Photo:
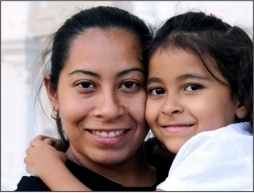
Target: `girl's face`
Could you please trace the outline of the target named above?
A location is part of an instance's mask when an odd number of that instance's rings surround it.
[[[176,49],[171,48],[158,51],[151,58],[149,66],[149,73],[147,85],[148,97],[146,107],[146,119],[155,136],[172,152],[177,153],[183,144],[193,136],[203,131],[214,130],[234,122],[236,116],[242,118],[246,115],[245,108],[240,105],[238,101],[232,101],[229,87],[222,84],[212,77],[203,65],[200,59],[195,55],[187,52],[181,49]],[[216,72],[214,67],[210,67],[213,73],[221,80],[226,81],[218,72]]]
[[[144,79],[143,66],[137,57],[140,47],[133,35],[125,31],[117,29],[112,29],[103,31],[97,28],[90,28],[82,34],[75,38],[71,45],[68,58],[63,69],[60,74],[57,92],[48,91],[52,106],[59,111],[64,131],[70,142],[70,148],[69,148],[79,162],[88,166],[92,163],[109,164],[120,164],[134,156],[141,147],[148,130],[145,120],[145,106],[146,94],[144,86]],[[46,79],[46,85],[48,84]]]

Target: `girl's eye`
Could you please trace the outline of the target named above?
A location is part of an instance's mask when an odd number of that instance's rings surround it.
[[[195,84],[190,84],[184,88],[186,89],[184,90],[189,91],[195,91],[200,89],[203,88],[201,85]]]
[[[82,88],[95,88],[95,86],[90,82],[82,82],[77,85],[78,86]]]
[[[136,83],[131,81],[126,81],[128,82],[125,82],[119,87],[123,88],[127,88],[128,89],[137,87],[137,84]]]
[[[154,88],[150,90],[150,93],[153,95],[160,95],[165,93],[165,90],[162,88]]]

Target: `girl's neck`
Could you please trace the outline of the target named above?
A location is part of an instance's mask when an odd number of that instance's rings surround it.
[[[82,159],[77,158],[76,154],[75,156],[75,152],[70,146],[67,151],[67,155],[68,159],[76,163],[93,171],[94,172],[99,174],[115,182],[127,187],[144,187],[153,186],[157,181],[156,169],[147,164],[144,158],[143,149],[138,150],[134,156],[123,163],[116,165],[104,165],[101,163],[94,162],[93,160],[89,159],[86,157],[82,157]]]

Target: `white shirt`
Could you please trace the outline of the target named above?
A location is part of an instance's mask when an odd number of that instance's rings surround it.
[[[157,186],[157,189],[161,189],[165,191],[253,191],[253,135],[242,128],[243,124],[240,123],[236,124],[232,124],[213,131],[207,131],[200,133],[193,137],[184,144],[179,151],[173,162],[166,180]]]

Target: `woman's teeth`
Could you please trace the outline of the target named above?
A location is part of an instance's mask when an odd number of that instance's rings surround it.
[[[112,131],[108,132],[104,131],[93,131],[93,135],[94,134],[101,137],[106,137],[104,138],[109,137],[113,137],[121,135],[123,132],[124,134],[124,130],[119,130],[121,131]]]

